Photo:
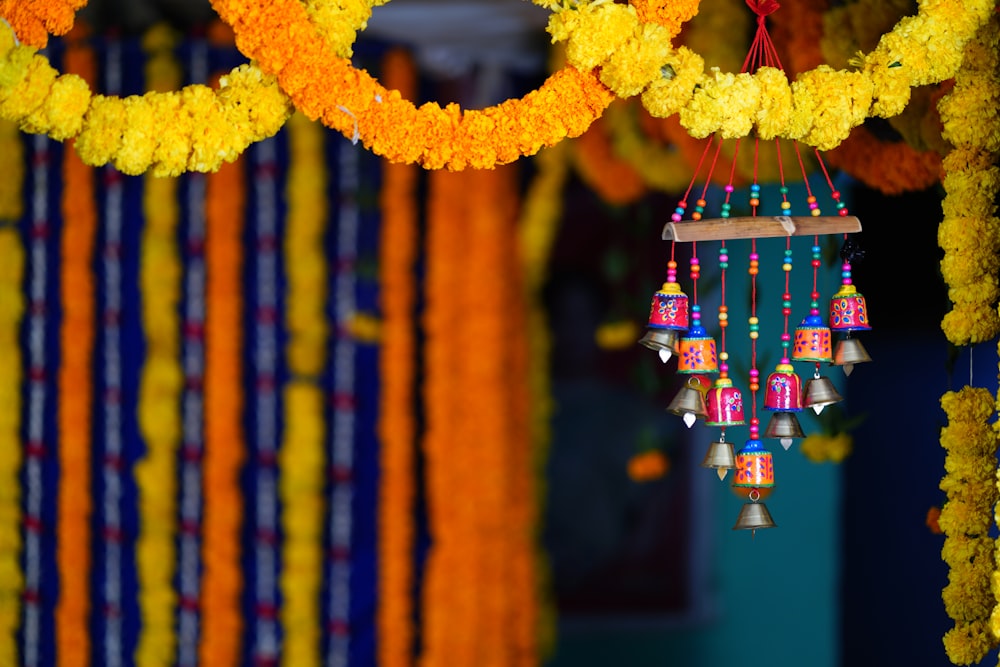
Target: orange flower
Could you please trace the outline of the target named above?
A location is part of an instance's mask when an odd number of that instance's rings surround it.
[[[636,454],[629,460],[627,468],[628,474],[631,479],[638,482],[650,481],[661,478],[669,471],[670,461],[662,451],[654,449]]]
[[[87,0],[33,0],[29,2],[22,0],[0,0],[0,16],[4,17],[14,30],[21,42],[27,45],[42,48],[47,45],[48,35],[64,35],[73,28],[76,10],[87,4]]]
[[[941,512],[941,508],[934,506],[929,508],[926,516],[925,523],[932,533],[937,534],[942,534],[943,532],[938,522]]]

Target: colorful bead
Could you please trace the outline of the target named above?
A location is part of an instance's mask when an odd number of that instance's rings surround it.
[[[790,202],[786,201],[782,201],[780,205],[783,211],[787,212],[790,210],[791,206]]]
[[[727,193],[733,193],[735,188],[732,184],[728,184],[724,186],[724,191]]]

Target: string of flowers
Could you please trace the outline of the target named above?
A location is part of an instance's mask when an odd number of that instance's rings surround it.
[[[56,611],[57,658],[60,665],[88,665],[90,656],[90,636],[89,629],[91,554],[90,516],[92,511],[91,492],[91,423],[92,381],[91,374],[95,337],[94,322],[95,304],[94,281],[91,268],[97,227],[96,199],[92,168],[84,164],[73,150],[63,155],[63,219],[67,221],[62,238],[60,283],[62,307],[58,407],[60,490],[58,500],[57,553],[60,593]],[[96,67],[92,50],[81,41],[87,37],[85,30],[76,30],[70,37],[64,59],[66,69],[91,83],[95,79]]]
[[[550,423],[553,407],[549,370],[551,338],[548,320],[541,293],[547,275],[546,270],[563,211],[563,190],[569,171],[569,141],[541,151],[534,160],[537,170],[524,196],[521,217],[518,227],[518,251],[524,287],[528,346],[528,376],[526,384],[530,398],[530,421],[528,437],[533,455],[528,463],[528,474],[533,474],[534,498],[531,504],[538,515],[542,515],[546,497],[545,472],[551,440]],[[542,546],[535,547],[536,598],[539,604],[537,634],[541,655],[547,655],[555,645],[556,608],[548,593],[550,588],[548,554]]]
[[[320,615],[319,606],[323,557],[322,543],[326,462],[325,451],[324,393],[318,381],[326,360],[327,323],[324,316],[327,278],[322,250],[326,214],[326,173],[323,152],[323,129],[301,114],[295,114],[289,122],[290,161],[287,190],[287,230],[284,250],[287,279],[286,317],[289,339],[286,350],[290,379],[285,387],[285,432],[278,458],[280,469],[279,492],[282,501],[283,565],[280,582],[284,603],[279,612],[285,638],[281,655],[282,664],[297,667],[314,667],[320,664]]]
[[[458,498],[471,498],[475,487],[469,472],[486,468],[476,467],[478,448],[463,447],[455,417],[455,398],[461,391],[459,355],[453,354],[463,339],[462,303],[454,292],[465,280],[463,260],[465,255],[463,193],[467,187],[459,175],[439,170],[430,174],[428,186],[426,260],[426,304],[423,316],[425,373],[423,394],[426,416],[422,446],[425,462],[428,527],[431,541],[424,570],[420,613],[422,646],[421,663],[428,666],[449,664],[475,664],[471,638],[478,629],[475,607],[478,579],[474,564],[479,555],[479,545],[469,532],[478,503],[454,501]]]
[[[176,654],[175,615],[177,604],[174,577],[177,570],[178,454],[181,438],[181,396],[185,377],[181,365],[180,317],[179,312],[182,270],[176,236],[179,220],[176,179],[153,177],[151,173],[144,179],[143,198],[144,227],[142,233],[139,271],[143,329],[146,354],[141,374],[138,401],[139,428],[146,447],[145,454],[133,467],[138,490],[139,533],[135,545],[139,604],[141,619],[135,662],[138,667],[156,667],[173,662]],[[180,67],[173,55],[174,35],[168,31],[153,30],[144,37],[143,45],[148,54],[146,85],[152,91],[175,88],[181,79]]]
[[[944,634],[943,642],[948,657],[956,666],[977,663],[998,643],[990,628],[990,617],[995,601],[991,587],[995,567],[994,541],[989,532],[995,506],[1000,495],[994,482],[998,436],[987,420],[995,413],[994,397],[984,388],[966,387],[957,392],[948,392],[941,397],[941,405],[949,421],[940,434],[940,445],[946,450],[945,472],[939,486],[947,495],[937,523],[945,536],[941,556],[949,567],[948,583],[941,593],[946,612],[956,624]]]
[[[49,34],[56,35],[65,35],[73,28],[76,11],[87,4],[87,0],[34,0],[28,3],[21,0],[0,0],[0,13],[9,23],[21,42],[40,48],[46,47]]]
[[[124,174],[137,175],[149,171],[157,176],[175,176],[187,171],[214,172],[225,162],[231,162],[252,143],[272,135],[282,127],[292,111],[287,99],[268,77],[252,64],[241,65],[220,79],[218,89],[198,84],[175,90],[123,97],[93,94],[85,80],[72,74],[60,74],[32,47],[14,44],[12,31],[0,28],[0,118],[15,121],[23,132],[47,135],[60,141],[76,137],[75,149],[85,163],[95,167],[110,163]]]
[[[238,664],[243,625],[240,613],[240,598],[243,587],[240,542],[243,508],[240,486],[240,474],[245,457],[245,442],[241,422],[243,411],[241,352],[243,345],[242,258],[242,238],[245,203],[244,165],[240,157],[233,163],[222,166],[217,172],[206,177],[206,205],[207,311],[205,341],[206,376],[205,381],[204,535],[202,549],[202,628],[199,660],[201,664],[223,665]]]
[[[412,326],[416,301],[416,292],[413,278],[418,249],[417,193],[418,173],[415,166],[384,162],[379,198],[382,221],[379,264],[382,323],[382,333],[379,365],[381,394],[377,428],[380,442],[380,471],[378,517],[378,558],[377,663],[386,667],[408,667],[413,662],[414,636],[412,589],[415,575],[413,564],[415,489],[415,455],[416,427],[413,415],[416,341]],[[407,51],[394,48],[382,60],[382,72],[387,85],[409,98],[416,93],[416,68]]]
[[[948,340],[957,346],[992,340],[1000,331],[1000,319],[996,306],[1000,290],[998,271],[1000,267],[1000,222],[996,216],[996,197],[1000,189],[1000,169],[996,166],[1000,153],[1000,113],[997,108],[997,91],[1000,80],[997,51],[998,35],[995,21],[991,21],[965,48],[963,67],[956,75],[954,89],[938,103],[943,125],[942,135],[954,147],[943,160],[944,176],[942,182],[945,194],[942,204],[943,218],[938,229],[938,244],[945,251],[940,266],[952,306],[940,324]]]
[[[21,324],[24,311],[24,297],[22,287],[24,276],[24,249],[16,223],[22,212],[22,205],[14,206],[0,199],[0,281],[0,347],[4,352],[5,363],[0,364],[0,400],[6,408],[0,412],[0,572],[5,573],[0,579],[0,664],[20,665],[18,641],[22,606],[21,597],[24,585],[24,574],[21,568],[22,542],[21,484],[22,454],[21,432],[23,359],[20,343]],[[4,132],[0,137],[0,151],[10,156],[7,178],[20,185],[24,183],[23,148],[19,137]],[[19,191],[18,202],[23,201]]]

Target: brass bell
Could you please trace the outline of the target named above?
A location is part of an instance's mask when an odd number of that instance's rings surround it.
[[[725,442],[723,437],[719,439],[721,440],[711,443],[701,464],[702,467],[717,469],[716,470],[720,480],[724,479],[730,469],[734,469],[736,465],[734,447],[732,443]]]
[[[673,414],[681,416],[687,427],[691,429],[697,418],[704,418],[707,414],[707,406],[704,393],[705,389],[699,376],[690,376],[674,398],[668,406],[667,411]]]
[[[752,501],[744,504],[739,513],[736,523],[733,527],[733,530],[751,530],[755,536],[755,530],[777,527],[764,503]]]
[[[662,362],[665,363],[669,360],[672,354],[678,353],[679,349],[679,342],[681,331],[674,329],[666,329],[649,327],[644,335],[638,342],[645,347],[657,352]]]
[[[768,438],[779,438],[782,446],[787,450],[791,445],[794,438],[804,438],[805,435],[797,418],[793,412],[774,412],[769,421],[764,435]]]
[[[871,361],[871,358],[859,340],[848,336],[838,342],[834,351],[833,365],[842,366],[845,374],[850,375],[855,364]]]
[[[812,408],[815,414],[819,415],[826,406],[842,401],[843,397],[838,392],[833,383],[829,378],[821,376],[817,371],[812,379],[806,381],[803,391],[803,406]]]

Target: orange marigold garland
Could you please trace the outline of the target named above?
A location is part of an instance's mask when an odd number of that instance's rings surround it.
[[[240,613],[241,573],[240,533],[243,515],[239,476],[245,456],[245,444],[241,424],[243,404],[241,362],[242,336],[242,232],[245,204],[244,161],[239,157],[235,162],[223,165],[219,171],[206,177],[206,212],[207,305],[205,343],[205,412],[204,495],[202,561],[202,626],[199,657],[202,664],[223,665],[236,664],[239,659],[243,624]]]
[[[379,570],[378,583],[377,638],[378,664],[384,667],[407,667],[413,663],[414,638],[413,615],[414,566],[415,452],[416,427],[413,416],[415,335],[412,326],[416,303],[415,270],[418,248],[418,226],[417,203],[418,169],[411,165],[386,163],[383,164],[383,180],[380,196],[382,223],[379,266],[382,319],[382,332],[379,368],[381,393],[377,428],[380,442],[380,477],[378,518]],[[391,50],[384,59],[382,69],[386,85],[398,90],[407,98],[416,93],[416,68],[409,55],[403,50]]]
[[[58,427],[59,431],[60,492],[58,497],[57,558],[60,594],[56,610],[57,659],[60,665],[88,665],[90,656],[89,617],[90,608],[91,500],[91,437],[92,365],[95,335],[94,327],[95,299],[92,264],[97,224],[95,189],[93,169],[83,163],[75,151],[66,150],[63,159],[63,219],[61,295],[62,299],[61,348],[62,360],[59,371]],[[75,39],[87,37],[83,30],[67,46],[65,65],[67,71],[78,75],[93,84],[96,68],[92,51]]]
[[[49,34],[56,35],[63,35],[68,33],[74,25],[76,11],[87,4],[87,0],[0,0],[0,16],[4,17],[14,30],[20,41],[28,45],[42,48],[46,46]]]

